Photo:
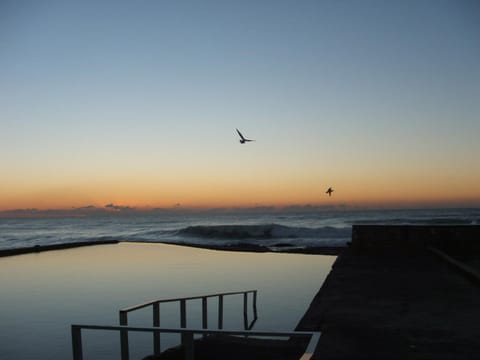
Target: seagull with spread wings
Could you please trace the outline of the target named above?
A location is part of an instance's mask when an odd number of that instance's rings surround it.
[[[241,132],[237,129],[236,130],[240,137],[240,140],[239,140],[241,144],[244,144],[246,142],[256,141],[254,140],[248,139],[243,136]]]

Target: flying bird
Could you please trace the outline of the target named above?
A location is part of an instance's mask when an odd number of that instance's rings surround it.
[[[241,144],[244,144],[245,142],[256,141],[254,140],[248,139],[243,136],[241,132],[237,129],[236,130],[240,137],[240,140],[239,140]]]
[[[332,187],[329,187],[326,192],[326,195],[327,193],[330,197],[331,195],[334,190],[333,191]]]

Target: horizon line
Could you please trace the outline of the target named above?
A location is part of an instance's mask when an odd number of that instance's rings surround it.
[[[237,206],[222,206],[218,207],[196,206],[186,206],[176,205],[169,207],[137,207],[109,204],[102,206],[89,205],[80,207],[62,208],[21,208],[0,210],[0,217],[50,217],[73,216],[84,217],[100,215],[125,215],[144,214],[167,213],[196,212],[251,212],[268,211],[277,212],[300,211],[308,212],[321,211],[364,211],[387,210],[412,210],[465,209],[480,209],[480,204],[453,204],[449,205],[445,204],[397,204],[396,206],[392,204],[378,205],[380,204],[364,205],[340,204],[307,204],[273,205]]]

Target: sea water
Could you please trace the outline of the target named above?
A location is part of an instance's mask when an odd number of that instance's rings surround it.
[[[203,212],[181,211],[157,211],[144,212],[130,210],[126,212],[96,213],[81,213],[81,216],[58,216],[46,217],[26,216],[11,218],[3,218],[0,212],[0,250],[4,249],[63,243],[110,240],[172,243],[177,244],[212,245],[234,245],[240,243],[246,243],[266,246],[278,249],[287,245],[296,247],[309,246],[343,246],[350,240],[352,224],[390,224],[394,225],[445,224],[467,225],[480,224],[480,209],[454,209],[355,211],[312,211],[290,209],[282,211],[267,210],[235,211],[207,211]]]

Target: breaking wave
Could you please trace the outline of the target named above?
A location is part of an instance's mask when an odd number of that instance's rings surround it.
[[[262,225],[207,225],[189,226],[181,229],[175,232],[176,236],[184,239],[185,242],[209,242],[209,243],[221,241],[225,243],[236,243],[240,242],[266,245],[291,243],[292,245],[303,246],[339,246],[344,245],[351,238],[351,227],[338,228],[327,226],[318,228],[292,227],[275,224],[264,224]]]
[[[314,228],[292,227],[274,224],[268,224],[264,225],[227,225],[189,226],[177,231],[177,235],[189,237],[197,237],[211,239],[243,240],[248,239],[282,239],[286,238],[290,239],[305,238],[341,238],[350,237],[351,233],[351,228],[336,228],[327,226],[319,228]]]

